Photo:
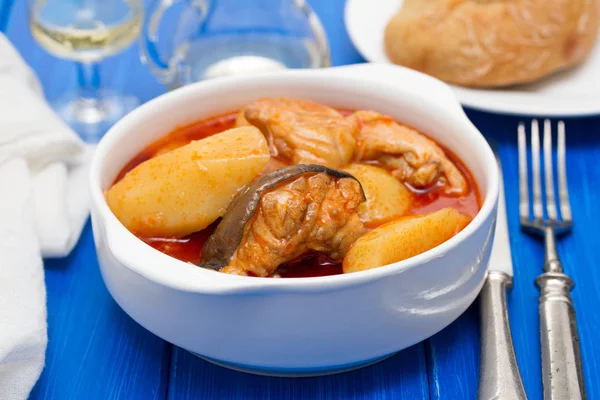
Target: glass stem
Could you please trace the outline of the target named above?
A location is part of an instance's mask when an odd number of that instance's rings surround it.
[[[79,88],[82,98],[89,101],[90,100],[97,102],[99,100],[100,76],[98,63],[91,62],[89,63],[77,63],[77,68]]]

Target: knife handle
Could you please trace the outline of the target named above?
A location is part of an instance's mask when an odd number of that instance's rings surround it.
[[[544,399],[549,400],[585,400],[586,398],[579,341],[575,317],[575,312],[571,298],[570,291],[574,285],[573,280],[562,272],[547,272],[537,277],[536,282],[540,289],[539,309],[540,315],[540,326],[542,357],[542,368]]]
[[[506,400],[527,400],[526,395],[516,360],[509,322],[506,299],[506,290],[512,287],[512,279],[508,274],[498,271],[489,271],[480,295],[481,339],[480,378],[479,377],[478,399],[483,400],[501,399]]]

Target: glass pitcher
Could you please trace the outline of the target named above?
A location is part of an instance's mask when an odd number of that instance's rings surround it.
[[[173,88],[209,78],[265,72],[288,68],[318,68],[330,66],[329,48],[323,28],[317,16],[303,0],[156,0],[145,24],[142,46],[142,57],[160,81]]]

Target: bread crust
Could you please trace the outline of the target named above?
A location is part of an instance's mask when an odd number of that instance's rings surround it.
[[[390,21],[385,30],[385,46],[388,56],[392,62],[427,73],[445,81],[463,86],[480,87],[496,87],[531,82],[579,63],[588,55],[595,43],[598,34],[599,16],[598,0],[405,0],[403,7]]]

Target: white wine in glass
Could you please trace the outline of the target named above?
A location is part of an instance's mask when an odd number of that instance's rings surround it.
[[[79,92],[59,100],[54,106],[61,117],[77,131],[87,142],[97,142],[110,126],[140,103],[137,99],[100,88],[98,64],[103,58],[113,55],[125,49],[138,37],[143,22],[143,5],[141,0],[29,0],[29,24],[33,36],[42,47],[55,56],[76,61],[79,85]]]

